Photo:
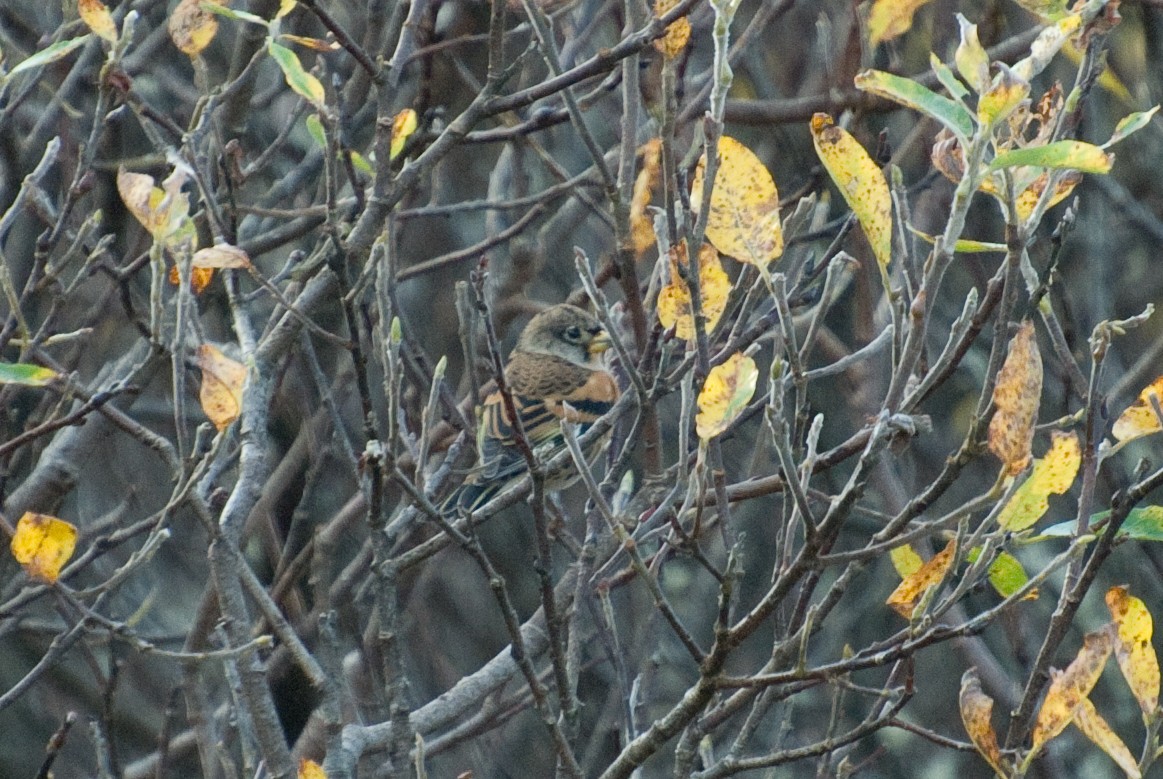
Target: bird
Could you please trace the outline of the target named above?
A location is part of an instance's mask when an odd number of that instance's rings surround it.
[[[525,437],[537,458],[543,462],[565,446],[561,425],[562,421],[579,425],[579,435],[612,407],[620,395],[617,383],[601,359],[611,345],[611,338],[595,316],[571,304],[557,304],[536,314],[523,330],[504,368],[504,377]],[[528,464],[521,451],[500,390],[490,393],[480,406],[478,436],[479,461],[461,486],[441,504],[444,516],[472,513],[525,474]],[[551,473],[545,485],[548,490],[562,490],[578,477],[577,472]]]

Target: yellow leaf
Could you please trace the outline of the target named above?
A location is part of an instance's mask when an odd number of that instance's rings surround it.
[[[222,431],[238,418],[241,409],[242,393],[247,371],[244,365],[227,357],[217,348],[208,344],[204,344],[198,348],[198,362],[202,372],[202,383],[200,395],[200,402],[205,413],[218,430]]]
[[[957,18],[960,28],[960,41],[955,53],[954,62],[957,68],[958,72],[975,91],[981,92],[987,89],[989,84],[989,55],[979,41],[977,25],[969,23],[963,15],[957,13]]]
[[[218,27],[217,17],[203,7],[200,0],[181,0],[170,16],[167,27],[169,34],[176,47],[191,58],[198,56],[215,37]],[[224,0],[223,4],[228,4],[228,0]]]
[[[688,18],[684,16],[677,19],[667,26],[665,34],[661,38],[654,40],[654,47],[668,59],[672,59],[678,56],[686,46],[691,33],[691,26]],[[678,0],[655,0],[654,7],[655,17],[661,17],[677,5]]]
[[[252,267],[246,252],[240,248],[229,244],[221,243],[213,246],[201,249],[194,253],[191,264],[191,287],[195,294],[200,294],[213,279],[213,269],[238,269]],[[170,282],[176,286],[179,282],[177,265],[171,267],[169,275]]]
[[[927,4],[931,0],[875,0],[871,8],[868,21],[869,43],[874,46],[884,41],[890,40],[908,31],[911,27],[914,14],[921,7]]]
[[[49,583],[56,582],[63,567],[75,551],[77,532],[75,526],[63,520],[47,515],[27,512],[19,519],[10,547],[15,560],[22,565],[30,577]]]
[[[323,769],[317,762],[307,759],[300,759],[298,770],[297,779],[327,779],[327,776]]]
[[[1073,724],[1113,759],[1130,779],[1141,779],[1141,774],[1136,759],[1127,747],[1096,710],[1089,698],[1083,698],[1075,711]]]
[[[115,43],[119,35],[111,14],[106,6],[99,0],[78,0],[78,11],[81,18],[94,33],[103,39],[111,43]]]
[[[1159,702],[1160,688],[1160,669],[1157,657],[1152,645],[1153,620],[1143,601],[1128,594],[1127,586],[1119,586],[1108,589],[1105,599],[1117,629],[1114,652],[1121,671],[1145,716],[1153,716]]]
[[[191,289],[195,295],[200,294],[209,284],[213,277],[214,269],[209,267],[191,267]],[[175,264],[170,267],[168,274],[168,280],[174,286],[178,286],[180,282],[179,267]]]
[[[951,540],[943,550],[935,555],[902,581],[885,602],[904,618],[909,619],[922,595],[930,588],[940,583],[953,561],[956,544],[955,540]]]
[[[1017,196],[1015,205],[1018,218],[1022,221],[1027,220],[1032,213],[1049,179],[1049,173],[1043,172]],[[1048,201],[1047,208],[1051,207],[1065,199],[1082,180],[1082,174],[1077,171],[1067,171],[1059,176],[1054,192]]]
[[[171,247],[183,242],[192,242],[195,238],[195,229],[189,214],[189,198],[181,190],[187,175],[176,167],[160,188],[156,186],[153,178],[149,175],[129,172],[120,167],[117,176],[117,185],[119,193],[126,207],[151,235],[155,241]]]
[[[742,412],[755,392],[758,376],[758,370],[752,358],[740,352],[734,354],[723,363],[711,369],[697,399],[696,432],[701,439],[708,440],[724,432]]]
[[[1010,343],[1007,357],[999,373],[993,395],[993,400],[996,410],[989,427],[988,447],[1003,463],[1003,472],[1014,477],[1023,471],[1031,459],[1034,430],[1042,387],[1043,368],[1032,321],[1025,320]]]
[[[1014,64],[1013,68],[1014,72],[1028,81],[1043,71],[1062,47],[1082,26],[1083,22],[1080,12],[1067,15],[1063,14],[1052,23],[1044,27],[1030,47],[1030,54]]]
[[[393,119],[390,144],[390,159],[394,159],[402,152],[408,138],[414,133],[418,126],[418,118],[415,109],[408,108],[399,112]]]
[[[1141,391],[1135,402],[1122,413],[1113,425],[1112,434],[1116,440],[1123,442],[1154,433],[1162,429],[1159,418],[1155,412],[1152,398],[1163,409],[1163,374]]]
[[[280,5],[275,16],[276,19],[281,18],[288,14],[297,5],[297,0],[280,0]]]
[[[644,144],[640,149],[642,157],[642,168],[635,179],[630,209],[630,222],[631,238],[636,256],[640,256],[655,245],[656,239],[652,220],[646,212],[661,174],[661,140],[656,138]]]
[[[924,561],[911,545],[905,544],[890,550],[890,559],[897,573],[903,580],[921,568]]]
[[[713,184],[705,237],[721,252],[742,262],[757,265],[764,269],[783,253],[783,240],[777,187],[769,172],[751,150],[733,138],[721,136],[718,146],[720,165]],[[697,165],[691,186],[691,202],[696,214],[701,205],[706,159],[705,153]]]
[[[959,182],[964,172],[963,154],[955,138],[943,131],[939,136],[932,149],[931,160],[936,168],[953,183]],[[1026,184],[1016,198],[1016,212],[1021,221],[1027,220],[1031,214],[1049,180],[1049,173],[1043,170],[1030,183]],[[1082,179],[1082,174],[1075,170],[1059,171],[1054,191],[1046,207],[1052,207],[1067,197]],[[984,178],[979,189],[1005,204],[1005,195],[1000,174],[995,173]],[[1011,169],[1014,178],[1028,180],[1029,167],[1022,166]]]
[[[1032,737],[1032,752],[1038,752],[1046,742],[1057,736],[1074,718],[1076,711],[1089,694],[1095,684],[1112,649],[1112,625],[1086,635],[1083,646],[1076,657],[1063,672],[1051,668],[1051,682],[1036,719]]]
[[[1029,82],[1021,78],[1005,65],[999,63],[999,72],[986,92],[981,95],[978,102],[978,119],[984,126],[991,127],[1003,121],[1016,111],[1029,96],[1030,90]]]
[[[281,33],[280,38],[287,40],[315,51],[325,52],[338,51],[341,47],[338,42],[287,33]]]
[[[975,667],[971,668],[962,675],[959,699],[959,709],[966,731],[977,750],[1000,777],[1008,776],[991,720],[994,700],[983,692]]]
[[[210,247],[201,249],[194,253],[192,260],[193,267],[198,268],[237,269],[250,267],[251,263],[246,252],[239,247],[224,243],[220,243]]]
[[[685,269],[688,261],[685,242],[670,249],[670,282],[660,290],[657,304],[658,318],[665,328],[674,327],[678,337],[689,341],[695,338],[691,295],[688,287],[679,274],[679,264]],[[730,279],[722,267],[717,251],[709,244],[704,244],[699,254],[700,305],[705,321],[706,332],[711,332],[725,309],[731,288]]]
[[[156,234],[160,227],[155,210],[155,193],[161,193],[154,185],[154,180],[150,175],[128,172],[122,167],[117,174],[117,187],[122,200],[126,207],[151,235]]]
[[[1049,494],[1064,494],[1073,483],[1081,462],[1081,447],[1076,434],[1056,431],[1052,435],[1051,447],[1043,458],[1035,460],[1031,474],[1015,492],[998,517],[999,526],[1011,532],[1023,530],[1035,524],[1047,511]]]
[[[827,113],[816,113],[811,120],[811,131],[816,151],[825,168],[859,221],[872,247],[873,253],[882,269],[886,269],[891,259],[892,227],[891,199],[888,184],[881,170],[855,138],[846,131],[834,125],[832,118]]]

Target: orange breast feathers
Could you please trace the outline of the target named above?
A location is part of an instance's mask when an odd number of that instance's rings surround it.
[[[515,408],[530,442],[534,444],[560,436],[560,423],[562,419],[585,426],[602,416],[614,405],[620,393],[612,375],[603,370],[595,370],[573,364],[552,356],[520,354],[512,359],[506,369]],[[510,442],[515,432],[499,391],[493,392],[484,402],[481,412],[481,429],[486,438],[504,442]]]

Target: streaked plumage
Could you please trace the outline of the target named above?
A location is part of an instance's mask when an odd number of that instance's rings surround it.
[[[546,309],[531,320],[522,333],[505,367],[505,377],[526,438],[540,459],[546,459],[564,446],[560,425],[562,419],[580,425],[582,430],[609,410],[620,395],[616,383],[601,363],[601,355],[609,346],[609,338],[596,318],[575,306],[563,304]],[[489,395],[481,405],[479,437],[480,463],[458,491],[443,504],[446,514],[474,511],[526,472],[526,462],[515,441],[513,428],[499,390]],[[552,474],[546,486],[550,489],[561,489],[578,477],[571,469],[563,474]]]

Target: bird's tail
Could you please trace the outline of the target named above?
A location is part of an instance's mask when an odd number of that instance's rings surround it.
[[[474,512],[487,503],[499,492],[503,482],[487,482],[467,481],[444,500],[440,507],[442,515],[449,520]]]

